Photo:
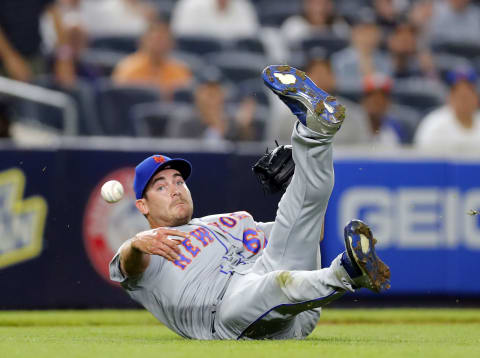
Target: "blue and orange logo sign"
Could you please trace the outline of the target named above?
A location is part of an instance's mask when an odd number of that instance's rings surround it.
[[[23,200],[24,189],[26,180],[24,173],[19,169],[13,168],[0,173],[0,268],[8,266],[31,259],[39,255],[43,246],[43,236],[47,213],[47,204],[45,198],[38,196],[33,196]]]

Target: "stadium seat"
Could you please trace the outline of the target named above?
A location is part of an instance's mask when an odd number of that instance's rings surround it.
[[[454,42],[435,42],[431,47],[434,54],[448,54],[465,58],[470,59],[480,56],[480,46],[475,44],[464,43]]]
[[[95,37],[89,41],[89,48],[99,50],[109,51],[116,52],[124,54],[132,53],[136,51],[138,47],[138,38],[130,36],[103,36],[101,37]]]
[[[325,50],[327,55],[330,55],[343,49],[349,45],[348,40],[342,38],[331,36],[315,36],[306,39],[302,41],[301,46],[301,50],[307,54],[311,49],[316,48],[321,48]]]
[[[249,96],[254,98],[258,103],[269,108],[270,104],[269,95],[264,86],[262,81],[259,77],[255,79],[251,79],[241,82],[237,84],[238,88],[238,93],[239,97],[245,97]]]
[[[161,103],[147,103],[134,105],[131,109],[131,116],[130,117],[133,122],[132,125],[134,129],[134,133],[136,137],[162,137],[165,135],[166,129],[169,119],[169,111],[165,110]]]
[[[267,59],[263,56],[257,54],[242,52],[233,51],[229,52],[223,52],[211,54],[207,57],[208,63],[219,68],[228,80],[237,83],[248,79],[257,78],[263,69],[268,63]]]
[[[354,79],[347,81],[337,81],[337,94],[357,103],[359,102],[362,96],[363,92],[361,81]]]
[[[443,104],[445,95],[443,90],[441,84],[436,81],[430,81],[424,78],[412,78],[410,79],[400,80],[396,81],[392,93],[394,101],[402,105],[410,107],[423,114]]]
[[[194,91],[192,87],[184,87],[186,88],[181,88],[174,91],[173,96],[173,101],[176,103],[192,104],[194,101]]]
[[[373,1],[369,0],[357,0],[353,1],[349,0],[337,0],[333,2],[335,6],[336,13],[342,16],[351,21],[357,17],[359,12],[366,8],[371,7]]]
[[[298,14],[302,12],[302,1],[282,0],[277,0],[273,2],[270,0],[260,0],[257,5],[257,9],[261,25],[266,26],[270,26],[277,27],[281,26],[284,21],[289,17]]]
[[[97,92],[97,105],[99,116],[101,120],[102,128],[105,135],[118,136],[122,135],[129,136],[133,136],[135,132],[130,116],[130,111],[134,105],[142,103],[160,102],[160,95],[158,89],[152,87],[140,86],[116,86],[107,80],[100,85]]]
[[[193,73],[201,72],[205,65],[205,63],[201,56],[192,53],[181,51],[176,49],[172,52],[171,57],[177,60],[182,62],[188,66]]]
[[[96,49],[88,49],[83,52],[79,60],[82,65],[86,67],[92,67],[98,69],[101,75],[107,77],[111,75],[114,69],[118,62],[122,60],[128,54],[113,51]]]
[[[266,52],[263,43],[257,38],[241,38],[243,39],[238,39],[234,41],[233,48],[236,50],[240,51],[256,53],[258,54],[265,55]]]
[[[96,135],[101,134],[101,129],[93,103],[93,91],[89,83],[77,79],[76,87],[66,88],[61,86],[56,83],[52,76],[42,75],[35,79],[34,84],[53,90],[61,92],[69,96],[75,102],[77,113],[77,135]],[[63,113],[61,109],[48,105],[21,99],[16,99],[13,103],[20,118],[32,119],[47,127],[62,131],[64,130],[64,126]]]
[[[223,51],[224,46],[223,42],[219,40],[213,38],[202,36],[184,36],[176,38],[176,46],[178,50],[194,54],[201,56],[215,52]]]

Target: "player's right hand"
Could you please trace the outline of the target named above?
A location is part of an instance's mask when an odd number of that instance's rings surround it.
[[[189,237],[189,234],[178,230],[160,227],[155,229],[150,230],[139,233],[132,239],[132,247],[146,254],[157,255],[162,257],[169,261],[174,261],[178,259],[178,256],[181,252],[178,246],[184,239]],[[169,236],[175,237],[170,240]]]

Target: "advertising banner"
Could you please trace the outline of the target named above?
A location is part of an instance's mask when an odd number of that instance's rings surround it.
[[[135,208],[132,186],[135,165],[153,152],[133,151],[59,149],[55,150],[1,150],[0,155],[0,281],[1,288],[0,309],[24,308],[131,307],[135,305],[127,295],[108,279],[108,262],[121,244],[136,233],[148,228],[146,220]],[[392,288],[387,295],[445,295],[460,294],[480,296],[480,281],[471,278],[480,270],[480,215],[470,215],[480,208],[480,162],[455,160],[357,159],[343,157],[335,161],[335,185],[327,212],[322,255],[323,264],[327,265],[343,249],[343,226],[352,218],[362,219],[370,225],[378,242],[379,255],[390,265],[392,273]],[[280,195],[266,196],[250,170],[259,155],[241,155],[237,153],[165,153],[171,157],[184,157],[193,163],[193,172],[188,182],[194,201],[194,217],[245,210],[251,213],[257,221],[273,221]],[[125,198],[115,204],[107,204],[100,196],[101,184],[110,179],[120,180],[125,189]]]
[[[392,287],[389,293],[457,294],[464,293],[480,293],[480,282],[472,279],[471,273],[480,272],[480,216],[471,214],[480,208],[480,163],[447,160],[443,161],[421,160],[354,160],[343,159],[335,161],[336,181],[327,212],[326,238],[323,251],[326,264],[343,248],[343,227],[350,218],[358,218],[368,223],[378,241],[378,250],[380,255],[390,266],[392,273]]]

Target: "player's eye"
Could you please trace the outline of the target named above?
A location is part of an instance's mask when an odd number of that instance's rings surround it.
[[[178,182],[177,180],[177,185],[183,185],[184,183],[184,181],[180,180]]]
[[[159,191],[163,191],[165,188],[165,186],[163,185],[161,185],[157,187],[158,192]]]

